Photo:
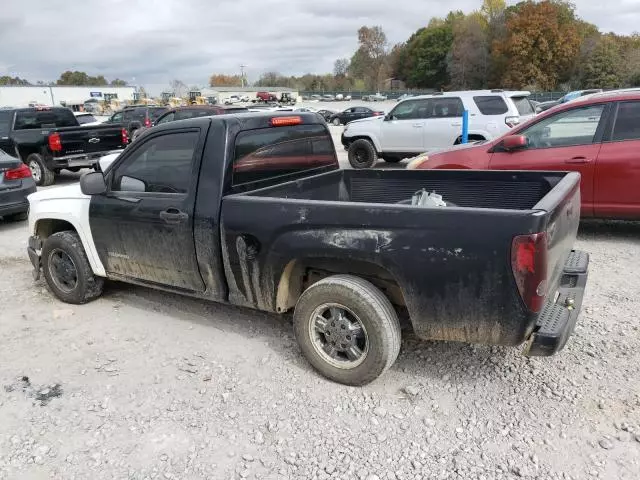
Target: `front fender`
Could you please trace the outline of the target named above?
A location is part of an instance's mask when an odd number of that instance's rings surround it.
[[[40,235],[44,232],[45,236],[42,240],[51,234],[66,228],[62,227],[60,222],[64,222],[70,225],[78,234],[80,238],[93,272],[97,276],[105,277],[106,273],[104,267],[99,258],[92,235],[89,223],[89,214],[90,198],[72,199],[65,198],[43,199],[34,199],[33,196],[39,194],[32,194],[28,198],[30,204],[28,221],[30,235]]]

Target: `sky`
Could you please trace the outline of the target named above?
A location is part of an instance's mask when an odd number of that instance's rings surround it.
[[[446,2],[411,0],[160,0],[155,2],[136,0],[4,0],[0,20],[0,75],[20,76],[34,82],[56,80],[64,70],[80,70],[92,75],[103,75],[109,80],[118,77],[132,84],[160,87],[177,78],[189,85],[206,85],[211,73],[239,73],[241,64],[245,65],[249,80],[256,80],[264,71],[277,71],[284,74],[331,73],[335,59],[351,56],[357,47],[357,29],[363,25],[381,25],[392,44],[406,40],[417,29],[426,25],[432,16],[445,16],[450,9],[470,12],[480,7],[481,0],[450,0]],[[597,25],[601,31],[629,34],[639,29],[640,0],[575,0],[578,16]]]

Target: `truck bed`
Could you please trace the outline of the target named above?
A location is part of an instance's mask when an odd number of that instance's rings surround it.
[[[403,170],[340,170],[300,180],[249,192],[245,195],[253,196],[320,201],[395,204],[410,199],[415,192],[422,189],[439,194],[448,205],[469,208],[517,210],[535,209],[537,203],[551,191],[566,175],[562,173],[516,172],[489,171]]]
[[[450,171],[443,170],[405,171],[339,170],[292,182],[224,197],[221,222],[223,242],[232,247],[223,253],[232,302],[272,311],[284,311],[292,305],[275,305],[275,300],[282,273],[292,258],[307,269],[304,278],[309,278],[313,271],[332,272],[331,261],[362,277],[366,265],[373,265],[371,276],[396,303],[407,307],[416,334],[425,339],[508,345],[520,344],[534,332],[538,315],[524,308],[512,270],[512,246],[515,237],[545,232],[548,238],[546,262],[548,288],[543,297],[552,299],[560,282],[577,232],[579,221],[579,174],[558,172]],[[456,206],[424,208],[398,204],[422,188],[435,192]]]

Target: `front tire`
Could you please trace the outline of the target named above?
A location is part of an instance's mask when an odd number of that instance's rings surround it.
[[[371,168],[376,163],[378,158],[376,150],[373,144],[368,139],[358,139],[349,146],[348,153],[348,158],[350,163],[353,168],[358,169]]]
[[[55,296],[64,302],[72,304],[84,304],[100,296],[103,288],[104,278],[94,276],[78,233],[71,231],[62,231],[54,234],[47,238],[43,246],[41,260],[45,279],[48,287]]]
[[[335,275],[324,279],[314,284],[305,291],[297,302],[294,314],[294,332],[303,354],[315,369],[328,379],[347,385],[360,386],[370,383],[384,373],[395,361],[400,350],[401,332],[398,317],[388,298],[376,287],[366,280],[350,275]]]
[[[41,155],[34,153],[28,156],[25,162],[30,169],[36,185],[41,186],[47,186],[52,185],[55,181],[55,172],[47,167]]]

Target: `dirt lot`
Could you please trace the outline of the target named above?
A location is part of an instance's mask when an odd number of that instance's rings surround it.
[[[640,379],[639,290],[640,224],[588,223],[581,230],[578,247],[592,253],[591,272],[583,310],[576,332],[562,353],[550,359],[526,359],[517,350],[419,341],[405,331],[401,354],[395,366],[378,381],[364,388],[349,388],[326,381],[313,372],[297,350],[289,319],[190,299],[116,283],[109,283],[102,298],[85,306],[62,305],[49,294],[42,280],[33,282],[26,253],[27,223],[8,224],[0,222],[0,479],[142,479],[151,478],[184,479],[500,479],[640,479]],[[62,184],[75,181],[71,175]]]

